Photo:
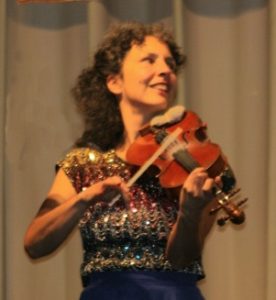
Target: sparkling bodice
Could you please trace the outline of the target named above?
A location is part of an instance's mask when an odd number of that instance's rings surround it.
[[[165,249],[169,233],[176,219],[178,204],[178,200],[168,196],[167,192],[160,186],[157,177],[145,174],[130,188],[128,203],[121,199],[111,206],[105,201],[100,201],[88,208],[79,222],[79,226],[83,243],[84,256],[81,268],[81,274],[85,286],[90,274],[94,271],[146,270],[157,271],[174,270],[165,256]],[[117,175],[128,181],[135,171],[135,167],[128,164],[122,160],[112,151],[104,153],[88,148],[77,148],[69,152],[63,160],[58,163],[68,176],[77,192],[81,191],[89,186],[110,176]],[[178,271],[192,273],[202,277],[203,271],[200,262],[196,261],[189,266]]]

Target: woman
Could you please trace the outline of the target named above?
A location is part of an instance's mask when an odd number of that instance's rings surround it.
[[[139,130],[155,116],[168,109],[173,102],[176,91],[177,74],[184,63],[184,57],[180,52],[172,37],[161,24],[147,25],[136,23],[125,23],[112,28],[96,52],[93,65],[83,71],[73,92],[77,105],[84,117],[85,127],[84,133],[64,159],[58,163],[56,177],[45,201],[27,231],[24,242],[25,248],[30,257],[38,258],[53,252],[67,237],[70,232],[78,225],[83,239],[84,254],[81,272],[84,288],[80,300],[95,299],[190,299],[204,299],[195,284],[204,274],[200,261],[204,240],[214,221],[207,213],[212,202],[212,189],[214,182],[207,174],[203,168],[197,168],[191,172],[177,196],[160,186],[157,178],[147,171],[128,189],[126,183],[135,171],[135,167],[126,162],[126,154],[129,147],[139,134]],[[115,203],[114,198],[118,194],[122,195],[121,199]]]

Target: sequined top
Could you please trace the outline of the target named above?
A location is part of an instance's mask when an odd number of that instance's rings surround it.
[[[160,185],[156,177],[145,173],[129,190],[129,199],[127,203],[121,199],[111,206],[105,201],[100,201],[88,208],[79,222],[79,226],[83,244],[83,262],[81,266],[81,274],[84,286],[86,286],[90,275],[93,271],[147,270],[154,271],[162,271],[171,270],[195,274],[201,279],[204,275],[200,261],[195,261],[191,265],[180,270],[174,270],[165,256],[165,249],[168,236],[177,216],[178,200],[172,200]],[[89,186],[110,176],[117,175],[128,181],[135,172],[135,167],[128,164],[118,157],[113,150],[103,153],[90,148],[77,148],[70,151],[63,160],[58,163],[58,167],[62,167],[78,193]]]

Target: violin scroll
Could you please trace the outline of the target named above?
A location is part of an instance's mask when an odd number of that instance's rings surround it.
[[[234,224],[238,225],[242,224],[245,220],[245,214],[241,208],[241,206],[249,199],[245,198],[239,201],[237,199],[241,190],[240,188],[236,188],[236,181],[235,176],[232,170],[228,164],[221,175],[222,186],[221,189],[216,189],[214,194],[215,194],[217,200],[218,206],[212,209],[209,213],[211,216],[221,210],[225,212],[226,215],[217,219],[217,225],[221,226],[225,225],[227,221],[229,221]]]
[[[240,207],[249,199],[245,198],[241,200],[236,203],[235,202],[233,198],[240,192],[240,188],[236,189],[235,188],[231,189],[228,190],[228,188],[226,184],[227,189],[222,187],[222,189],[215,190],[216,201],[217,199],[218,206],[210,210],[209,214],[212,215],[216,213],[221,210],[223,210],[226,214],[226,215],[220,218],[218,218],[217,223],[220,227],[221,226],[225,225],[228,220],[234,224],[238,225],[242,224],[245,220],[245,214],[241,208]]]

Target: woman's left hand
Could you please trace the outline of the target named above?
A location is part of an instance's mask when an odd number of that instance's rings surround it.
[[[202,211],[206,205],[212,201],[215,197],[214,192],[214,187],[220,184],[220,178],[218,177],[214,179],[209,177],[205,169],[200,167],[193,170],[189,175],[183,185],[180,195],[180,205],[179,209],[181,214],[185,216],[190,216],[196,218],[200,216]]]

